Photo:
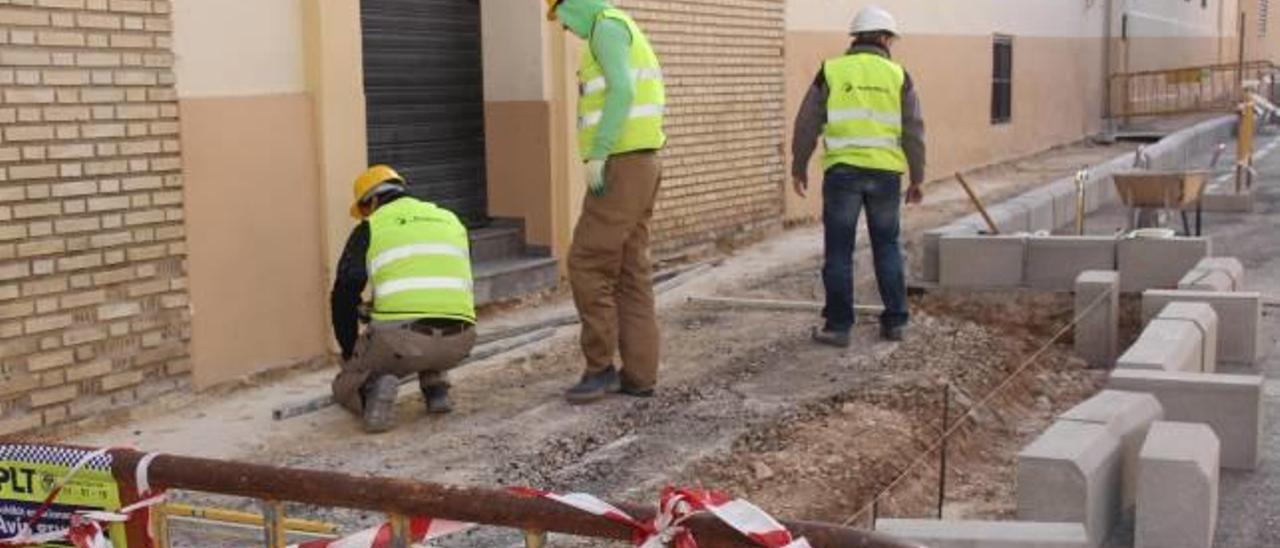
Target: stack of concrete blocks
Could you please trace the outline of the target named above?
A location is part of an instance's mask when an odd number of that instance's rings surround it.
[[[989,207],[989,212],[1003,235],[1074,227],[1076,220],[1077,188],[1074,175],[1070,175],[1002,203]],[[1180,169],[1184,167],[1186,155],[1194,151],[1206,151],[1229,138],[1234,129],[1234,117],[1226,116],[1184,130],[1147,149],[1147,154],[1153,161],[1152,169]],[[959,237],[977,236],[989,230],[979,215],[973,214],[940,228],[929,231],[924,235],[923,268],[917,279],[922,283],[948,285],[943,278],[943,239],[948,236]],[[1134,154],[1126,153],[1100,165],[1091,167],[1085,182],[1085,212],[1090,213],[1119,200],[1112,178],[1115,173],[1134,169]],[[957,242],[961,248],[974,252],[975,248],[971,241]],[[1080,269],[1057,278],[1069,282]],[[989,283],[971,287],[995,287]],[[1167,287],[1173,288],[1178,280],[1174,279]],[[1008,266],[1008,248],[1006,254],[1004,266]],[[1006,242],[996,245],[1008,247]],[[1104,269],[1099,264],[1093,269]],[[973,260],[971,255],[963,260]],[[962,277],[960,282],[970,281]],[[1013,286],[1023,285],[1021,281]]]
[[[1210,257],[1202,260],[1179,281],[1177,289],[1192,291],[1230,292],[1243,291],[1245,282],[1243,266],[1239,260],[1233,257]]]
[[[876,521],[876,530],[903,540],[920,543],[931,548],[1091,548],[1084,526],[1079,523],[992,522],[982,521],[929,520],[909,519],[881,519]]]
[[[1212,430],[1204,424],[1158,422],[1152,425],[1141,450],[1134,548],[1211,548],[1217,521],[1218,501],[1220,442]]]
[[[1117,522],[1121,503],[1122,441],[1108,425],[1073,421],[1058,421],[1018,454],[1016,491],[1018,520],[1035,522],[1080,523],[1084,526],[1090,546],[1099,546]]]
[[[1205,303],[1189,302],[1172,302],[1150,320],[1137,340],[1117,361],[1117,368],[1145,369],[1152,370],[1211,373],[1216,370],[1218,319],[1212,307]]]
[[[1108,389],[1136,392],[1144,392],[1153,395],[1163,407],[1166,420],[1207,424],[1221,441],[1221,466],[1231,469],[1250,470],[1255,469],[1261,457],[1260,444],[1264,416],[1262,412],[1263,377],[1254,375],[1213,374],[1127,369],[1117,369],[1111,374]]]
[[[1121,442],[1121,499],[1120,510],[1126,513],[1133,510],[1136,500],[1139,472],[1139,457],[1149,430],[1154,423],[1164,418],[1164,409],[1155,397],[1146,393],[1105,390],[1059,416],[1058,420],[1103,426]]]
[[[1213,308],[1218,320],[1218,339],[1216,359],[1219,364],[1242,365],[1252,365],[1262,358],[1266,349],[1262,327],[1262,296],[1255,292],[1219,292],[1172,290],[1173,291],[1153,290],[1144,293],[1142,300],[1143,315],[1146,322],[1154,318],[1172,302],[1204,303]]]

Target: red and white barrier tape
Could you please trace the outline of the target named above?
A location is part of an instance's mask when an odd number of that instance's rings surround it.
[[[77,548],[113,548],[112,544],[106,537],[102,523],[124,523],[134,512],[143,511],[164,501],[166,497],[163,492],[152,492],[148,475],[149,466],[157,454],[151,453],[144,456],[140,461],[135,472],[139,495],[143,499],[114,512],[100,511],[80,511],[71,516],[70,528],[36,534],[31,531],[49,510],[65,486],[86,466],[92,461],[107,454],[112,448],[103,448],[83,455],[77,462],[54,486],[42,504],[27,522],[21,525],[17,535],[7,539],[0,539],[0,546],[28,546],[68,540]]]
[[[390,523],[385,523],[378,527],[370,528],[337,540],[320,540],[291,545],[290,548],[391,548],[392,530]],[[415,545],[474,528],[475,524],[464,523],[420,517],[409,519],[409,539]]]
[[[661,548],[671,545],[677,548],[697,548],[698,544],[691,531],[683,526],[686,521],[701,513],[708,513],[746,536],[764,548],[811,548],[804,538],[796,539],[783,525],[756,506],[744,500],[731,498],[720,493],[668,487],[663,490],[657,515],[651,522],[643,522],[592,495],[578,493],[563,495],[523,488],[511,489],[517,493],[546,498],[627,526],[634,531],[633,540],[638,548]]]

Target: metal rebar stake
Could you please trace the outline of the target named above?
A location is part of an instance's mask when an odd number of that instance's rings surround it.
[[[943,512],[946,494],[948,439],[947,434],[950,428],[949,421],[949,403],[951,386],[948,384],[943,386],[942,419],[942,436],[939,457],[939,477],[937,507],[937,514],[939,520],[943,519]]]
[[[150,515],[153,539],[154,545],[158,548],[170,548],[169,531],[169,522],[165,504],[160,504],[150,508]]]
[[[391,548],[410,548],[410,522],[408,517],[401,514],[392,513],[388,515],[391,532]]]
[[[262,501],[264,521],[264,537],[266,548],[287,548],[286,532],[284,526],[284,506],[282,502],[271,500]]]
[[[533,530],[532,529],[523,531],[524,537],[525,548],[544,548],[547,544],[547,534],[545,531]]]

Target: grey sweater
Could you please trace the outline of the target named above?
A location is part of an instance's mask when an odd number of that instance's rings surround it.
[[[796,119],[792,147],[792,175],[807,182],[807,170],[810,159],[816,148],[827,121],[827,104],[829,92],[824,72],[820,69],[802,104]],[[923,183],[926,156],[924,123],[920,105],[911,77],[908,73],[903,86],[902,101],[902,144],[908,163],[911,183]],[[847,54],[869,53],[889,58],[889,52],[877,45],[852,45]]]

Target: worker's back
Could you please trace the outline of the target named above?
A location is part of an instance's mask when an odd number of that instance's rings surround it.
[[[473,286],[467,230],[452,212],[430,203],[406,196],[381,206],[369,216],[370,242],[367,257],[368,270],[372,281],[374,298],[373,319],[386,321],[434,318],[475,321]]]
[[[824,64],[823,71],[828,84],[827,121],[825,132],[826,153],[824,159],[824,170],[839,164],[902,173],[907,170],[907,161],[901,142],[903,132],[902,113],[903,86],[907,75],[902,67],[886,57],[872,53],[857,52],[829,60]]]

